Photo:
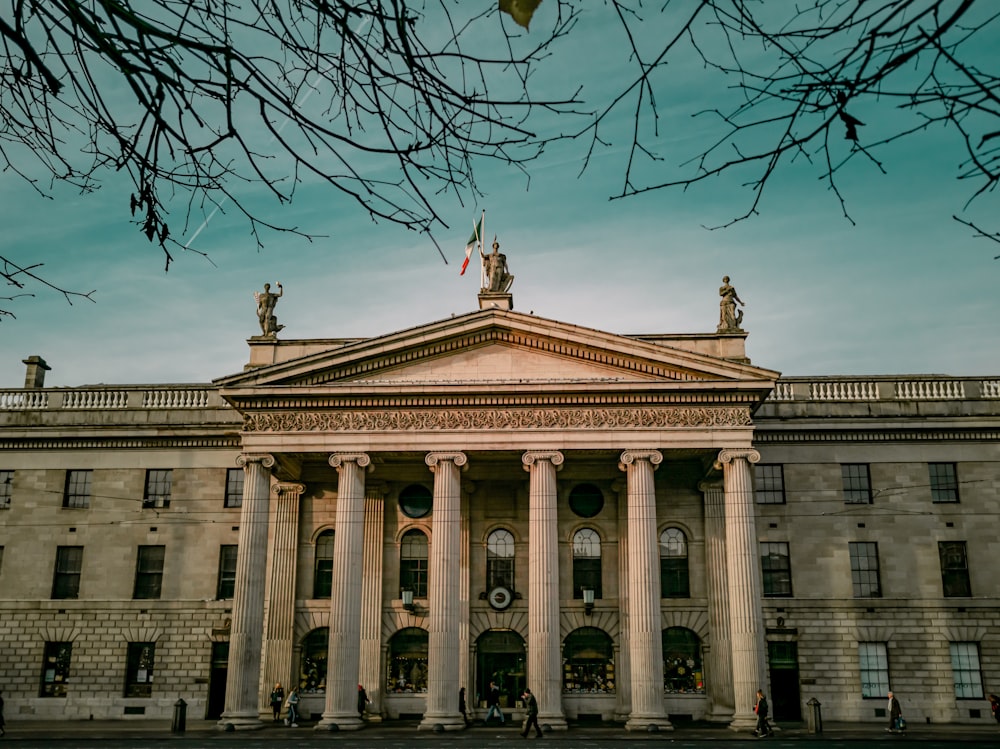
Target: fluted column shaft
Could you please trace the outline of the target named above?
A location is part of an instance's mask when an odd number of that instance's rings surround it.
[[[725,489],[725,510],[726,544],[735,715],[730,727],[739,730],[752,727],[755,721],[753,711],[756,689],[766,689],[764,628],[762,614],[762,588],[755,523],[755,509],[751,483],[750,464],[758,462],[761,455],[754,449],[733,450],[727,449],[720,452],[719,461],[723,469]]]
[[[333,560],[333,583],[331,593],[326,700],[324,712],[318,728],[325,728],[333,723],[343,730],[356,730],[363,725],[357,710],[357,688],[359,681],[362,588],[363,576],[365,476],[365,469],[370,463],[370,456],[361,454],[332,454],[328,461],[338,472],[338,481]]]
[[[259,690],[258,705],[259,712],[270,716],[271,710],[269,698],[271,689],[276,682],[280,682],[287,693],[292,683],[292,661],[300,498],[306,487],[300,483],[278,483],[271,489],[275,499],[274,527],[272,535],[268,597],[265,618],[264,664],[262,685]]]
[[[244,467],[245,477],[238,544],[236,575],[232,611],[229,658],[225,707],[219,722],[220,727],[231,724],[238,729],[262,727],[258,710],[258,692],[261,669],[261,653],[264,618],[264,584],[267,566],[268,508],[270,484],[270,469],[275,463],[273,456],[265,454],[245,455],[238,457],[238,463]]]
[[[709,717],[714,720],[727,721],[732,720],[734,708],[732,658],[732,644],[730,635],[728,574],[727,569],[724,484],[720,481],[706,481],[698,485],[704,495],[708,608],[711,643],[707,659],[707,689],[709,700]]]
[[[629,580],[628,531],[619,533],[618,548],[619,563],[618,570],[620,583],[619,588],[619,616],[620,642],[615,663],[616,707],[615,720],[623,723],[627,721],[632,710],[631,693],[631,675],[629,633],[629,598],[628,587],[625,581]],[[628,521],[627,481],[619,479],[613,482],[612,489],[616,494],[618,510],[617,519],[619,529],[627,529]]]
[[[525,452],[521,460],[529,475],[529,579],[528,602],[528,685],[535,695],[539,705],[539,721],[546,723],[555,731],[567,728],[561,701],[562,671],[560,647],[558,538],[557,531],[557,493],[556,472],[565,460],[560,452]]]
[[[384,685],[381,676],[381,629],[383,562],[384,492],[382,486],[367,487],[364,505],[363,575],[360,646],[359,681],[365,688],[371,702],[369,720],[380,719],[383,707]]]
[[[627,450],[621,454],[619,467],[627,473],[629,572],[628,586],[629,604],[629,639],[631,654],[632,711],[626,726],[627,730],[645,729],[652,724],[665,729],[671,726],[665,712],[660,601],[660,574],[659,551],[656,529],[656,505],[653,472],[663,459],[661,453],[655,450]]]
[[[446,730],[456,730],[466,727],[458,710],[459,674],[459,582],[460,506],[461,502],[460,469],[468,462],[464,453],[429,453],[424,460],[434,474],[434,488],[432,526],[433,537],[431,542],[429,566],[428,627],[428,684],[427,703],[420,729],[432,729],[439,724]]]

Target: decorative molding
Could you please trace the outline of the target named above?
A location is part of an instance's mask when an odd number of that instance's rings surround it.
[[[468,457],[462,452],[430,452],[425,455],[425,464],[433,471],[436,466],[441,462],[448,461],[452,462],[457,467],[461,468],[467,465],[468,461]]]
[[[524,470],[530,472],[536,461],[545,460],[555,467],[557,472],[561,470],[565,459],[563,453],[556,451],[527,451],[522,456],[522,466]]]
[[[244,467],[251,463],[259,463],[265,468],[270,469],[277,463],[273,455],[266,453],[243,453],[235,459],[238,466]]]
[[[527,409],[445,410],[309,412],[249,413],[244,418],[244,432],[293,432],[314,431],[337,432],[542,429],[701,428],[752,427],[749,409],[744,407],[679,407],[675,408]]]
[[[630,449],[622,452],[619,459],[619,469],[625,471],[626,467],[640,460],[646,460],[656,469],[663,461],[663,454],[659,450],[653,449]]]
[[[822,430],[768,431],[758,425],[754,435],[754,444],[811,443],[825,443],[838,442],[842,443],[861,442],[895,443],[921,441],[956,441],[991,442],[1000,441],[1000,429],[941,429],[933,430],[917,429],[877,430],[867,431],[863,429],[837,430]]]
[[[241,449],[241,440],[239,436],[210,436],[208,437],[136,437],[72,438],[57,437],[51,438],[13,438],[0,440],[0,449],[42,449],[176,449],[205,448],[230,449]]]
[[[719,452],[717,462],[724,465],[738,459],[746,459],[749,463],[754,464],[758,463],[761,458],[760,452],[752,448],[741,449],[725,448]]]
[[[286,495],[290,495],[301,496],[305,491],[306,487],[304,483],[290,482],[277,482],[271,488],[271,492],[279,498]]]
[[[328,461],[329,465],[339,471],[343,463],[348,462],[355,462],[361,469],[371,465],[371,460],[370,456],[364,453],[334,453],[329,456]],[[374,471],[374,466],[369,469]]]

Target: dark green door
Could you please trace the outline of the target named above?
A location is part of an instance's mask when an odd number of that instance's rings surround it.
[[[799,678],[799,672],[797,658],[797,642],[769,642],[768,647],[770,678],[772,695],[771,700],[773,718],[776,722],[785,721],[801,721]]]

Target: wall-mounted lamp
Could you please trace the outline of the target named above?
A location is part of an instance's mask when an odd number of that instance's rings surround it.
[[[413,590],[407,589],[403,589],[401,592],[402,601],[404,609],[411,612],[415,609],[414,602],[414,594]]]
[[[595,591],[591,588],[585,586],[582,590],[584,605],[584,610],[586,615],[590,615],[592,612],[594,607]]]

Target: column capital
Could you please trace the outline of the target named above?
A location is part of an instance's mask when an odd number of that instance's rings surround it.
[[[271,492],[279,497],[287,495],[292,495],[301,496],[304,492],[306,488],[305,484],[294,482],[280,482],[275,484],[271,488]]]
[[[276,462],[272,454],[265,453],[243,453],[237,457],[236,462],[239,467],[244,467],[252,463],[258,463],[264,467],[269,469],[273,467]]]
[[[626,471],[628,466],[638,461],[648,461],[655,469],[663,460],[663,456],[661,452],[655,449],[630,449],[622,452],[619,459],[619,470]]]
[[[719,478],[707,479],[700,481],[697,485],[698,490],[703,493],[707,493],[713,491],[720,492],[724,491],[724,484],[723,480],[720,476]]]
[[[467,465],[468,459],[464,453],[460,452],[431,452],[426,454],[425,459],[425,464],[430,467],[432,473],[439,462],[451,461],[455,466],[460,468]]]
[[[747,460],[750,463],[755,464],[759,462],[761,457],[759,452],[755,449],[751,448],[725,448],[718,454],[717,462],[722,465],[730,463],[734,460],[742,458]]]
[[[365,453],[335,453],[330,455],[328,459],[329,465],[333,467],[339,471],[343,464],[349,462],[354,462],[361,468],[369,467],[369,473],[375,468],[370,467],[371,461],[370,456]]]
[[[560,470],[564,461],[564,455],[558,451],[528,451],[522,454],[522,462],[524,470],[530,472],[532,466],[539,461],[547,461],[553,465],[557,471]]]

